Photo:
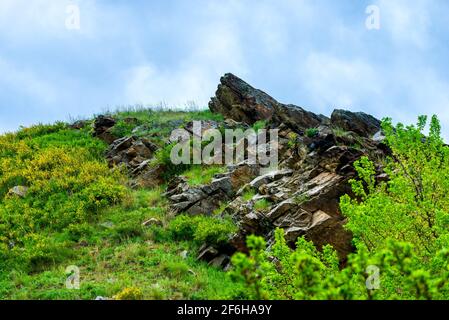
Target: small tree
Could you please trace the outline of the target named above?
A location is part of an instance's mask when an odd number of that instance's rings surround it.
[[[441,248],[442,237],[447,237],[449,201],[449,148],[445,146],[441,137],[441,128],[438,119],[434,116],[431,121],[428,137],[423,133],[428,119],[423,116],[418,119],[417,125],[404,127],[401,123],[394,127],[390,118],[383,121],[383,130],[386,136],[386,142],[392,151],[392,156],[388,159],[384,170],[389,176],[389,182],[376,183],[375,176],[374,164],[365,157],[355,163],[360,179],[351,181],[352,189],[358,198],[352,199],[348,196],[343,197],[341,203],[342,213],[348,217],[347,228],[353,232],[356,244],[364,244],[370,252],[384,247],[387,239],[413,243],[420,256],[433,256],[436,251]]]

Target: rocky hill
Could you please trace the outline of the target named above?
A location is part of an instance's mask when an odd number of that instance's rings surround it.
[[[226,269],[234,251],[246,252],[245,238],[251,234],[263,235],[270,243],[273,239],[273,233],[276,228],[283,228],[288,242],[293,246],[298,237],[304,236],[319,248],[329,243],[337,250],[342,263],[353,249],[351,242],[351,234],[344,229],[345,220],[339,209],[340,196],[352,193],[347,181],[355,177],[353,162],[368,154],[373,159],[382,159],[388,151],[382,143],[383,136],[380,130],[380,121],[365,113],[335,110],[330,117],[315,114],[298,106],[280,103],[264,92],[253,87],[234,75],[228,74],[222,77],[215,96],[209,103],[210,110],[223,116],[224,122],[206,120],[202,122],[202,128],[247,128],[261,121],[270,129],[279,129],[279,167],[277,171],[266,172],[258,165],[250,164],[246,161],[227,167],[227,171],[217,174],[210,184],[190,187],[183,175],[173,177],[169,182],[165,195],[171,203],[170,208],[176,214],[186,213],[190,215],[210,215],[219,209],[221,215],[231,215],[239,230],[224,246],[215,247],[204,244],[197,258]],[[146,138],[127,136],[115,140],[112,133],[116,121],[113,117],[99,116],[94,122],[94,135],[110,144],[106,157],[110,166],[125,165],[131,175],[133,187],[153,187],[164,183],[163,174],[166,169],[162,163],[154,167],[151,160],[158,147]],[[379,167],[378,179],[386,178]],[[183,126],[191,131],[192,122]],[[129,118],[125,121],[132,124],[136,119]]]
[[[365,113],[336,110],[329,116],[315,114],[298,106],[281,103],[230,73],[222,77],[208,110],[156,110],[149,108],[133,108],[111,112],[69,124],[60,122],[49,125],[37,125],[0,136],[0,299],[446,299],[449,295],[449,216],[448,212],[449,149],[441,137],[441,127],[437,117],[433,117],[426,132],[427,117],[421,116],[415,126],[393,125],[391,119],[380,121]],[[190,162],[212,145],[215,155]],[[173,157],[185,148],[188,161],[173,162]],[[253,161],[261,150],[274,161]],[[239,138],[227,139],[229,131],[243,133]],[[244,150],[239,156],[227,158],[229,151]],[[276,138],[264,140],[267,131]],[[212,133],[214,145],[206,138]]]

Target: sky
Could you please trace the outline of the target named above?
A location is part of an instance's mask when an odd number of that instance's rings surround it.
[[[449,137],[449,25],[449,1],[442,0],[201,0],[0,0],[0,132],[12,131],[21,126],[82,118],[121,107],[138,104],[174,106],[180,108],[194,104],[205,108],[223,73],[231,72],[268,93],[281,102],[295,104],[313,112],[328,115],[336,108],[367,112],[379,118],[387,116],[407,124],[415,122],[418,114],[438,115],[442,122],[444,137]],[[379,28],[367,28],[366,21],[372,19],[372,11],[366,11],[369,6],[378,8]]]

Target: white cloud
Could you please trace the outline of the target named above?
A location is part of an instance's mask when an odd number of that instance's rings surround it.
[[[95,0],[90,0],[0,0],[0,32],[3,36],[7,36],[11,41],[22,40],[29,40],[33,41],[48,37],[65,38],[69,39],[72,34],[87,36],[92,36],[94,28],[96,24],[96,17],[102,14],[97,10]],[[67,29],[66,25],[66,21],[72,14],[66,10],[70,5],[74,5],[78,7],[80,11],[80,16],[81,28],[75,31]],[[110,27],[114,26],[113,21],[110,21]],[[106,15],[106,11],[102,13]]]
[[[421,0],[407,1],[409,0],[379,0],[379,4],[382,24],[382,29],[388,32],[397,46],[406,44],[414,46],[421,49],[425,49],[429,46],[430,36],[428,30],[430,26],[430,16],[429,11],[433,6],[429,6],[430,2]]]
[[[40,78],[40,77],[31,70],[24,69],[16,66],[0,57],[0,73],[3,77],[0,77],[0,85],[9,89],[14,95],[20,95],[20,97],[26,97],[40,104],[49,105],[56,101],[57,92],[53,85]]]
[[[156,104],[163,102],[176,107],[183,106],[186,102],[194,101],[201,106],[207,106],[210,96],[214,93],[220,76],[227,72],[233,72],[242,76],[246,74],[246,69],[241,48],[241,44],[238,34],[231,23],[212,23],[208,26],[200,29],[196,34],[192,34],[192,41],[197,44],[191,52],[186,52],[184,59],[175,65],[165,68],[158,67],[148,61],[132,68],[125,73],[125,98],[128,103]]]
[[[300,72],[302,73],[303,85],[317,108],[321,111],[336,107],[341,108],[359,108],[363,100],[371,96],[378,96],[382,90],[382,82],[377,72],[372,66],[360,59],[352,61],[340,59],[328,54],[322,53],[311,53],[303,63],[300,68]]]

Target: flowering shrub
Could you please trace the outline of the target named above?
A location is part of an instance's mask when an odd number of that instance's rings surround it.
[[[54,130],[48,127],[21,132],[0,137],[0,256],[3,263],[20,262],[20,265],[34,268],[38,265],[56,261],[64,255],[63,248],[67,245],[66,241],[57,241],[53,235],[59,233],[72,226],[90,221],[105,207],[119,203],[126,194],[122,172],[110,170],[104,160],[96,156],[102,152],[92,152],[91,147],[71,146],[59,146],[57,141],[65,136],[64,131],[56,131],[60,125]],[[28,189],[23,197],[7,192],[15,186],[24,186]],[[30,136],[31,133],[38,134],[40,139],[44,136],[54,143],[46,143],[43,148],[37,144],[35,136]],[[86,133],[77,139],[92,140]]]

